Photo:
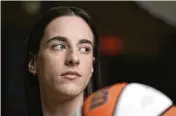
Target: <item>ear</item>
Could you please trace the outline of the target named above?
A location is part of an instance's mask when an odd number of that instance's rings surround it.
[[[93,63],[95,61],[95,57],[93,57]]]
[[[92,75],[94,71],[94,67],[92,65],[90,77],[92,77]],[[95,57],[93,57],[93,63],[95,61]]]
[[[36,61],[36,57],[35,56],[31,56],[31,58],[28,64],[28,68],[29,72],[35,76],[38,72],[37,69]]]
[[[91,75],[93,73],[94,69],[92,66],[91,71]]]
[[[94,71],[93,65],[91,69],[90,78],[91,78]]]

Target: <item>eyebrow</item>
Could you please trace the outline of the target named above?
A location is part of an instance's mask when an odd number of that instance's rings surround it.
[[[68,39],[66,37],[60,36],[56,36],[52,38],[47,41],[47,43],[48,43],[55,40],[64,42],[68,43]],[[79,40],[78,44],[83,44],[87,43],[91,45],[92,45],[92,48],[94,46],[92,42],[90,40],[84,39],[80,39],[82,40]]]
[[[83,44],[87,43],[93,46],[92,47],[95,45],[89,40],[85,39],[81,39],[79,42],[79,44]]]
[[[55,40],[64,42],[68,43],[67,38],[65,37],[60,36],[56,36],[52,38],[48,40],[47,39],[47,43],[48,43]]]

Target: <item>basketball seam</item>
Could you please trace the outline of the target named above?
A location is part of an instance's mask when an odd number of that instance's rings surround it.
[[[126,84],[123,88],[119,94],[119,96],[116,100],[116,105],[114,106],[114,110],[112,114],[114,115],[112,116],[114,116],[115,110],[115,109],[118,105],[118,102],[123,92],[126,88],[126,86],[129,84]]]
[[[174,105],[173,105],[169,106],[169,107],[165,109],[166,110],[159,115],[161,116],[165,114],[165,113],[171,109]]]

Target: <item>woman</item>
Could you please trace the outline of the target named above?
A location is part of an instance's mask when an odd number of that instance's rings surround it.
[[[28,38],[27,49],[26,68],[27,76],[25,83],[27,95],[27,100],[28,112],[29,116],[37,116],[41,115],[46,116],[73,116],[80,108],[86,97],[91,93],[95,91],[101,87],[100,68],[99,62],[98,47],[98,36],[95,29],[90,17],[84,10],[74,7],[54,7],[45,13],[37,22],[33,27],[30,34]]]

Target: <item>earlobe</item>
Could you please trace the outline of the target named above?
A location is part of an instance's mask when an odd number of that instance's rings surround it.
[[[95,61],[95,57],[93,57],[93,61]]]
[[[36,63],[33,57],[29,62],[28,64],[28,68],[29,72],[35,76],[37,73]]]
[[[94,69],[92,65],[90,77],[92,77],[92,75],[94,71]],[[93,57],[93,63],[95,61],[95,57]]]
[[[94,70],[92,66],[91,70],[91,74],[92,74]]]
[[[94,69],[93,71],[93,66],[91,69],[90,77],[91,79]]]

